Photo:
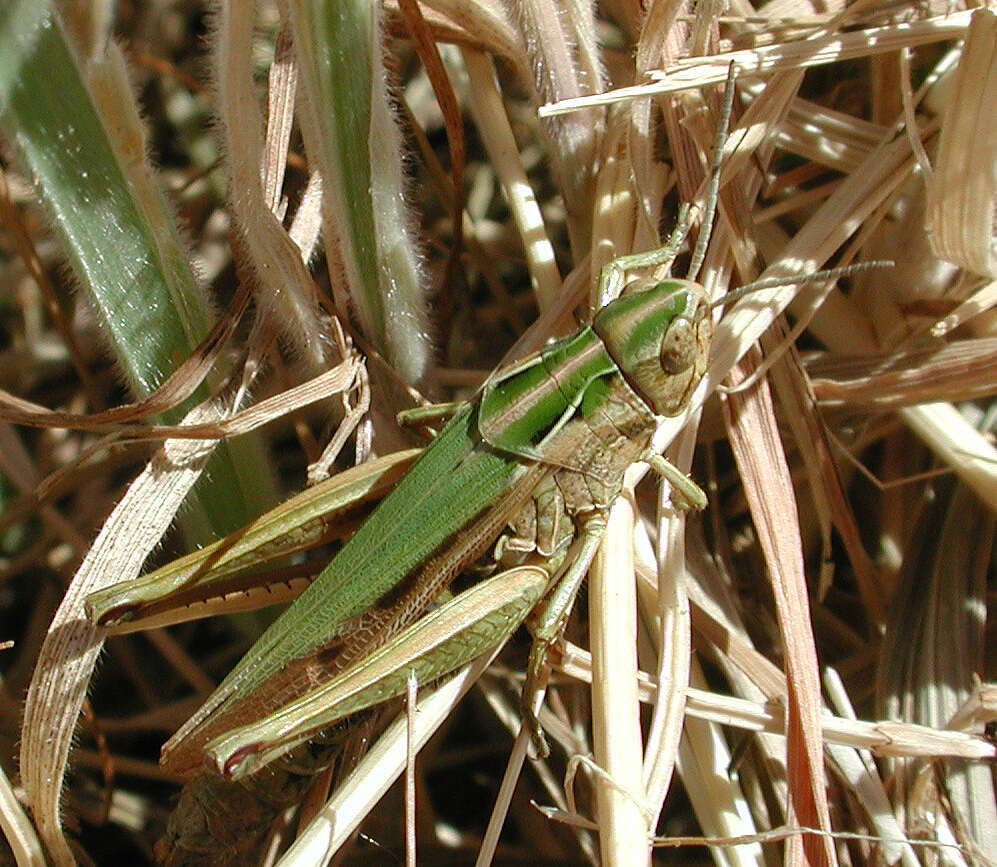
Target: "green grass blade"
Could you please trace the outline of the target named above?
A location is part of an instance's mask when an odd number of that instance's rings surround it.
[[[405,207],[400,137],[390,105],[381,48],[383,34],[376,19],[377,5],[364,0],[294,0],[290,5],[303,97],[300,115],[310,162],[323,174],[325,237],[328,261],[341,263],[350,305],[367,335],[409,383],[423,377],[430,354],[417,249],[409,231],[413,222]]]
[[[5,5],[0,21],[0,131],[30,174],[77,283],[90,301],[123,377],[140,399],[159,386],[210,330],[214,314],[192,271],[170,207],[144,157],[143,135],[119,51],[112,45],[82,69],[50,4],[21,0]],[[230,444],[221,444],[208,469],[212,487],[210,500],[202,495],[199,500],[214,533],[233,529],[260,511],[270,498],[269,486],[258,470],[262,463],[259,454],[243,454],[254,472],[241,472]],[[234,451],[258,450],[244,441]],[[203,389],[192,400],[205,398]],[[181,408],[169,420],[180,418]]]

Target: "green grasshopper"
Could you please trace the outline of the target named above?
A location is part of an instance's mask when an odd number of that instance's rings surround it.
[[[524,691],[524,714],[542,750],[542,733],[528,702],[540,682],[546,650],[556,641],[601,538],[608,509],[621,491],[624,472],[633,462],[646,461],[669,481],[682,504],[702,508],[706,497],[693,482],[649,449],[657,417],[682,413],[706,369],[713,328],[712,303],[695,279],[627,280],[629,272],[669,264],[686,239],[689,211],[683,208],[676,229],[663,249],[617,258],[599,276],[599,309],[590,325],[492,376],[475,399],[462,407],[315,580],[270,627],[198,711],[163,747],[165,768],[190,777],[207,766],[228,779],[275,777],[273,760],[293,749],[296,762],[316,735],[404,691],[410,671],[423,683],[443,676],[502,643],[544,597]],[[313,521],[303,530],[294,516],[316,495],[284,506],[282,514],[140,582],[103,590],[89,599],[93,619],[108,627],[155,609],[165,582],[167,598],[180,598],[214,569],[225,574],[259,549],[302,546],[323,536],[325,520]],[[510,525],[515,533],[505,547],[536,551],[546,565],[491,577],[426,615],[461,571],[482,555]],[[696,276],[709,238],[733,88],[731,83],[714,151],[706,210],[689,271]],[[213,811],[214,790],[191,795],[181,825]],[[345,499],[366,497],[381,481],[358,467]],[[230,813],[253,812],[244,797]],[[171,849],[169,863],[189,863]],[[217,831],[207,818],[205,837]],[[242,844],[242,825],[231,836]],[[333,496],[335,510],[345,505]]]
[[[534,527],[529,545],[553,562],[560,562],[576,533],[581,539],[581,554],[573,563],[540,624],[531,672],[539,671],[545,646],[554,641],[600,538],[606,512],[620,492],[624,470],[642,459],[661,469],[690,501],[701,507],[706,499],[692,482],[649,449],[657,415],[675,415],[683,409],[705,369],[713,323],[704,289],[693,281],[670,279],[621,291],[627,271],[671,259],[685,235],[684,226],[664,249],[619,259],[606,268],[601,281],[603,297],[616,297],[601,309],[591,325],[492,377],[476,401],[460,409],[387,497],[294,604],[265,633],[198,712],[164,748],[164,765],[183,774],[199,769],[207,756],[218,771],[234,777],[257,769],[257,744],[225,737],[226,749],[211,743],[249,713],[272,712],[328,679],[327,661],[337,673],[370,655],[378,645],[422,614],[464,567],[483,554],[507,525]],[[109,626],[143,608],[128,585],[95,594],[89,601],[94,618]],[[291,747],[336,720],[337,714],[267,737],[268,746]],[[532,605],[501,630],[510,634]],[[471,658],[489,648],[487,643],[470,649]]]
[[[636,461],[646,461],[670,480],[680,502],[702,509],[706,495],[687,477],[649,449],[657,417],[682,413],[705,371],[713,331],[712,306],[703,287],[694,281],[710,234],[733,88],[731,83],[714,151],[706,210],[688,279],[628,280],[630,272],[669,264],[686,240],[689,210],[683,207],[675,231],[662,249],[618,258],[603,269],[598,284],[599,309],[590,325],[492,376],[475,399],[461,408],[299,599],[275,621],[189,721],[164,745],[162,763],[168,770],[191,777],[207,766],[228,779],[247,778],[248,787],[265,790],[277,757],[293,749],[294,762],[313,750],[308,741],[340,720],[403,692],[411,670],[422,683],[441,677],[502,643],[545,596],[524,688],[524,712],[540,751],[546,748],[529,701],[540,683],[546,650],[558,637],[602,536],[607,511],[621,491],[624,471]],[[259,529],[263,548],[276,546],[286,515],[195,555],[136,584],[108,588],[88,600],[92,618],[110,627],[184,597],[216,567],[226,575],[252,550]],[[504,547],[534,550],[546,566],[502,573],[470,589],[423,617],[464,568],[484,553],[509,526],[514,532]],[[248,796],[239,791],[226,819],[212,820],[218,782],[190,793],[178,825],[202,822],[201,837],[212,837],[232,815],[240,816],[222,846],[245,843],[259,824]],[[212,841],[191,840],[178,828],[161,856],[170,863],[201,863]],[[296,535],[321,534],[320,526]]]
[[[189,722],[163,748],[164,767],[187,776],[207,765],[229,777],[242,777],[364,705],[344,703],[320,711],[306,710],[323,703],[321,684],[336,673],[362,671],[377,648],[422,615],[462,569],[486,551],[510,522],[553,565],[563,561],[570,542],[578,536],[580,551],[554,591],[539,623],[526,694],[542,669],[544,649],[556,639],[605,526],[604,515],[621,490],[624,470],[642,459],[661,469],[692,504],[705,505],[705,495],[686,477],[649,450],[657,416],[682,412],[705,370],[713,324],[704,288],[692,281],[673,279],[623,286],[628,271],[669,261],[685,238],[684,221],[664,249],[617,260],[602,272],[600,296],[609,299],[588,327],[497,373],[483,388],[478,399],[460,409],[388,495],[296,602],[277,619]],[[463,633],[446,649],[435,648],[425,665],[402,664],[394,687],[381,678],[370,691],[368,705],[404,691],[404,676],[415,666],[421,682],[444,675],[508,637],[547,590],[547,573],[494,612],[478,619],[473,640]],[[127,585],[90,597],[93,618],[107,626],[142,608]],[[248,718],[262,717],[262,721],[235,729]]]

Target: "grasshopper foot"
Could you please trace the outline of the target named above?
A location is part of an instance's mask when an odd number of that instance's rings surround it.
[[[539,719],[539,710],[545,695],[549,671],[547,664],[547,654],[552,642],[539,637],[535,640],[531,650],[521,700],[523,723],[529,730],[537,758],[543,759],[549,756],[550,750]]]
[[[399,427],[415,431],[425,435],[428,440],[434,440],[438,432],[435,426],[441,426],[447,423],[462,408],[463,404],[459,402],[448,402],[415,407],[396,413],[396,422]]]
[[[649,452],[641,458],[656,472],[664,479],[669,482],[672,488],[672,501],[675,509],[692,510],[704,510],[708,504],[708,499],[704,491],[691,479],[664,457],[653,452]]]

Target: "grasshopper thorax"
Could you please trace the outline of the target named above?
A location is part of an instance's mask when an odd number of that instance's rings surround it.
[[[648,288],[634,290],[630,288],[620,297],[606,305],[594,318],[593,327],[628,382],[656,414],[670,416],[680,413],[705,371],[713,328],[705,291],[699,284],[686,280],[670,279],[655,283]]]

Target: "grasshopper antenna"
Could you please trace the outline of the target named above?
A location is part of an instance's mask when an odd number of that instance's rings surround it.
[[[788,285],[803,284],[819,281],[835,279],[878,268],[890,268],[896,266],[893,260],[872,260],[845,266],[816,271],[809,274],[766,278],[751,282],[728,292],[711,302],[705,310],[709,311],[719,306],[729,304],[757,291]]]
[[[784,285],[803,284],[815,281],[830,280],[877,268],[885,268],[894,267],[895,263],[889,260],[875,260],[866,262],[819,271],[807,275],[770,278],[764,278],[745,285],[729,292],[714,301],[703,310],[704,317],[717,306],[728,304],[757,291]],[[733,388],[717,384],[717,390],[724,394],[733,394],[754,386],[796,341],[809,325],[811,316],[800,320],[785,337],[766,357],[750,376]]]
[[[729,67],[720,124],[714,140],[711,158],[710,175],[707,188],[704,216],[689,267],[688,279],[695,281],[703,263],[715,220],[720,183],[720,175],[724,149],[727,141],[735,91],[736,66],[732,62]]]

